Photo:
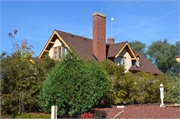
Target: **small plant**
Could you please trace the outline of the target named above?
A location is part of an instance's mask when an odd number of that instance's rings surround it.
[[[91,114],[89,111],[88,113],[84,113],[83,116],[82,114],[80,118],[84,118],[82,119],[86,118],[84,119],[89,118],[93,118],[94,116],[94,114]]]
[[[106,114],[107,116],[106,111],[97,110],[96,112],[95,110],[94,118],[106,118]]]

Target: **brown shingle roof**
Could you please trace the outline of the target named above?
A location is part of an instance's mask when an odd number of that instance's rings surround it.
[[[93,41],[92,39],[87,38],[83,37],[68,33],[62,31],[56,30],[57,32],[67,44],[70,48],[74,48],[80,56],[85,58],[86,59],[93,59],[94,61],[95,57],[93,55],[92,49]],[[117,54],[127,41],[125,42],[124,42],[113,44],[106,44],[107,52],[106,51],[107,55],[105,56],[110,57],[115,57],[116,53]]]
[[[115,57],[117,54],[122,48],[126,43],[128,41],[114,44],[106,44],[109,45],[109,49],[107,53],[107,57]]]
[[[143,55],[138,51],[133,50],[133,51],[135,55],[139,54],[141,57],[139,60],[139,67],[133,66],[133,64],[129,70],[132,71],[143,71],[152,73],[157,74],[165,74],[163,73],[153,64]]]
[[[95,60],[95,57],[93,56],[92,49],[92,43],[93,45],[92,39],[87,38],[83,37],[68,33],[57,30],[56,30],[57,32],[67,44],[70,48],[74,49],[79,55],[80,57],[84,57],[86,59],[90,59]]]
[[[78,53],[80,57],[84,57],[87,61],[87,59],[97,60],[93,55],[92,49],[93,47],[93,40],[88,38],[83,37],[72,34],[57,30],[55,30],[66,43],[70,48],[74,49]],[[135,71],[142,71],[149,72],[157,74],[164,74],[156,67],[144,56],[139,52],[134,50],[133,51],[135,55],[140,54],[141,57],[139,63],[140,66],[139,67],[131,66],[132,67],[128,70]],[[106,57],[115,57],[116,55],[122,48],[126,43],[128,41],[123,42],[114,44],[106,44]]]

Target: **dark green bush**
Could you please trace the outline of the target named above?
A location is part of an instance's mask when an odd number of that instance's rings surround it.
[[[41,87],[41,89],[38,103],[44,111],[50,113],[51,107],[53,105],[57,105],[58,107],[58,114],[59,112],[62,117],[70,117],[70,115],[77,114],[81,114],[90,110],[94,106],[98,104],[107,93],[110,87],[110,83],[107,79],[107,77],[106,72],[104,72],[101,66],[93,61],[88,61],[88,63],[85,63],[81,58],[80,59],[76,53],[68,52],[65,58],[62,59],[51,72],[46,79]]]

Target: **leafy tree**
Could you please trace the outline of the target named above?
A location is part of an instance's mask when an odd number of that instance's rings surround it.
[[[177,41],[175,45],[173,44],[168,43],[168,39],[163,39],[165,40],[159,40],[155,42],[151,42],[153,43],[148,47],[147,55],[148,53],[149,59],[155,66],[156,66],[164,73],[168,72],[166,71],[171,71],[177,74],[178,74],[179,70],[179,65],[177,61],[176,62],[175,57],[179,55],[179,40],[178,43]]]
[[[1,91],[2,111],[3,114],[8,113],[16,113],[19,108],[19,114],[23,113],[25,108],[30,107],[33,105],[35,106],[36,101],[37,97],[33,96],[34,95],[37,93],[35,89],[35,88],[37,84],[37,80],[34,79],[34,72],[30,65],[30,61],[28,60],[33,53],[31,50],[31,46],[29,47],[25,46],[27,45],[27,40],[22,44],[22,48],[17,45],[16,50],[17,51],[11,54],[3,53],[1,55],[1,85],[2,83]]]
[[[39,91],[40,87],[39,86],[44,80],[47,75],[55,65],[55,61],[46,56],[41,59],[38,60],[42,61],[40,63],[36,60],[33,61],[33,64],[30,60],[31,55],[32,56],[34,52],[31,50],[32,46],[30,44],[29,48],[27,45],[28,45],[27,39],[21,44],[23,45],[16,45],[15,50],[17,52],[14,52],[10,54],[6,53],[2,53],[0,56],[1,66],[0,68],[1,72],[1,100],[2,114],[14,114],[18,112],[23,115],[24,111],[39,111],[40,107],[39,107],[37,102],[38,100]]]
[[[69,50],[66,56],[66,57],[61,60],[52,70],[44,82],[41,86],[41,89],[38,103],[44,111],[50,113],[51,107],[53,105],[57,105],[58,107],[58,114],[59,112],[62,117],[68,117],[71,115],[81,113],[81,114],[85,112],[90,110],[93,106],[97,105],[107,93],[110,87],[110,83],[107,79],[107,74],[103,71],[102,67],[93,61],[89,61],[89,63],[86,63],[80,58],[78,56],[75,52],[69,52]]]
[[[146,44],[136,40],[134,41],[129,42],[129,44],[133,50],[134,50],[138,51],[146,57]]]

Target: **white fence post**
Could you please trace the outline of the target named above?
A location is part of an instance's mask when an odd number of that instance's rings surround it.
[[[160,107],[165,107],[163,99],[164,99],[164,88],[162,82],[160,85],[160,96],[161,102]]]
[[[52,106],[51,109],[51,119],[57,119],[57,106]]]

